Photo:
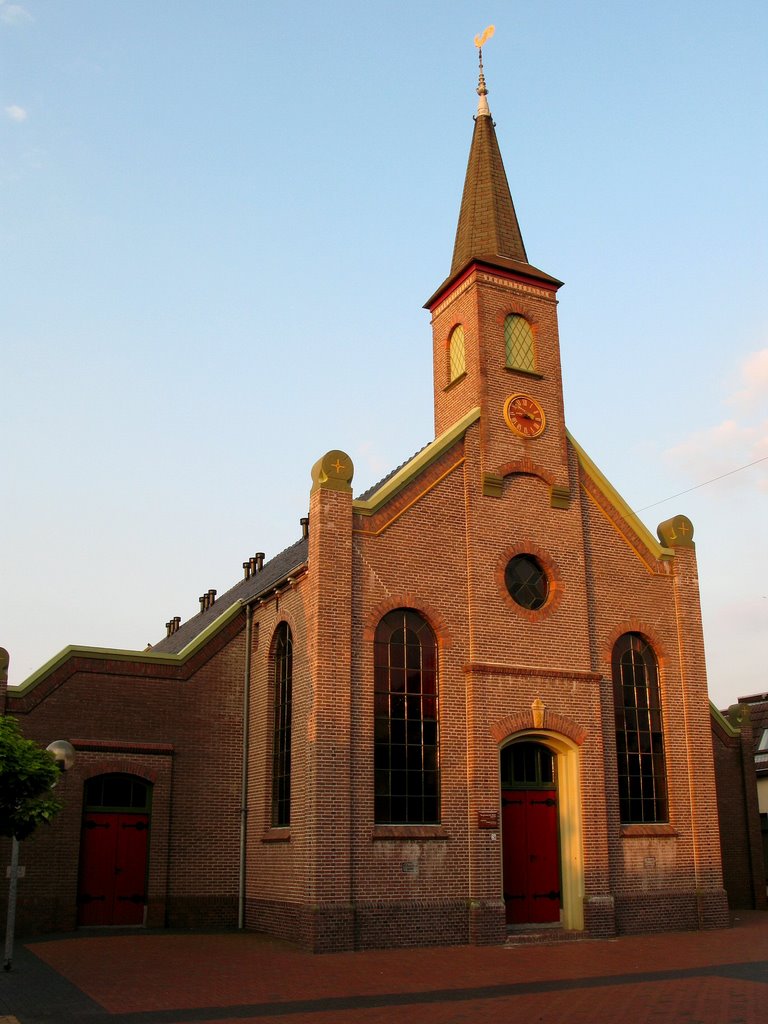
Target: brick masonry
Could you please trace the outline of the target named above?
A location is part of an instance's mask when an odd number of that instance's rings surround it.
[[[564,424],[555,284],[503,269],[470,266],[432,307],[435,423],[438,436],[479,406],[480,415],[453,444],[372,515],[361,514],[341,470],[314,467],[307,566],[224,624],[186,661],[168,665],[71,655],[23,696],[8,695],[7,707],[33,739],[75,738],[78,764],[60,785],[66,808],[57,822],[24,844],[19,927],[66,930],[76,925],[83,783],[104,772],[134,773],[153,783],[146,924],[179,927],[233,927],[241,909],[246,925],[321,951],[388,946],[503,942],[506,935],[502,881],[503,828],[478,827],[500,811],[499,750],[519,738],[535,739],[553,750],[557,763],[564,924],[598,938],[624,932],[719,926],[727,922],[695,553],[689,545],[662,554],[581,464]],[[373,635],[383,614],[398,607],[414,608],[430,623],[437,640],[439,665],[441,812],[439,826],[376,826],[373,811]],[[659,661],[670,822],[628,827],[620,822],[610,652],[625,632],[642,633]],[[290,824],[273,825],[274,636],[284,621],[293,637]],[[550,598],[539,612],[519,608],[504,588],[504,567],[515,552],[535,555],[550,579]],[[536,343],[536,374],[505,367],[504,317],[511,312],[529,319]],[[518,390],[533,396],[546,411],[547,429],[535,440],[513,434],[502,414],[505,398]],[[457,322],[465,326],[467,374],[449,384],[448,339]],[[729,874],[735,899],[747,899],[747,865]],[[717,762],[733,770],[730,740],[716,737]],[[244,725],[248,736],[247,791],[241,800]],[[241,823],[245,824],[243,887],[240,892]],[[247,716],[242,722],[248,665]]]
[[[754,736],[749,709],[746,705],[739,704],[731,708],[727,720],[713,719],[712,743],[714,752],[720,839],[722,854],[724,882],[733,909],[767,908],[766,888],[753,752]]]

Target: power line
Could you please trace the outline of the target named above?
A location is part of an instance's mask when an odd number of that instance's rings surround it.
[[[727,472],[665,498],[635,511],[641,512],[683,495],[734,474],[768,460],[768,456],[764,456],[750,463]]]

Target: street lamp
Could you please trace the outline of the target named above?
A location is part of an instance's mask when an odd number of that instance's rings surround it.
[[[62,772],[68,771],[73,767],[76,756],[75,750],[71,743],[65,740],[55,740],[48,745],[46,749],[52,754],[57,765]]]
[[[19,842],[14,834],[12,842],[8,904],[3,971],[10,971],[12,966],[18,877]],[[75,764],[75,750],[71,743],[65,740],[56,740],[49,744],[46,749],[52,754],[57,765],[61,772],[67,771]]]

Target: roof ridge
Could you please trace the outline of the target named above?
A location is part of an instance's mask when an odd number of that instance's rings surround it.
[[[428,442],[390,471],[382,478],[355,497],[355,501],[364,501],[369,499],[389,480],[397,473],[406,466],[433,442]]]
[[[207,609],[192,616],[180,625],[176,632],[162,639],[151,648],[159,653],[181,651],[213,621],[235,603],[246,603],[270,588],[290,571],[308,560],[308,539],[303,537],[281,551],[264,564],[261,571],[238,581],[220,596]]]

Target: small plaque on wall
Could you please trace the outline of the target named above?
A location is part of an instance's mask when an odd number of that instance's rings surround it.
[[[486,812],[478,811],[478,828],[481,830],[497,830],[499,827],[499,817],[498,812]]]

